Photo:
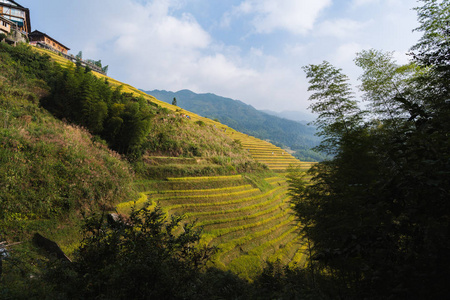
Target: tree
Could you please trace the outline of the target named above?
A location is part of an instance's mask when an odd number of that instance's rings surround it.
[[[411,48],[414,57],[416,61],[425,66],[434,66],[438,71],[447,73],[450,72],[449,68],[450,64],[450,30],[449,26],[450,16],[450,3],[446,0],[442,1],[436,0],[419,0],[424,3],[424,5],[416,8],[420,25],[415,31],[424,32],[418,43]]]
[[[215,252],[215,248],[199,245],[201,229],[194,228],[194,224],[180,225],[181,217],[173,217],[168,221],[160,209],[143,208],[132,212],[129,218],[121,217],[115,221],[111,219],[107,221],[104,214],[87,217],[84,227],[85,237],[72,264],[55,263],[45,274],[45,281],[53,284],[54,290],[60,293],[60,298],[83,299],[123,299],[131,296],[135,299],[194,299],[199,290],[201,271],[205,268],[205,264]]]
[[[335,291],[345,298],[436,298],[443,298],[449,293],[450,267],[448,233],[450,229],[450,175],[448,168],[450,161],[450,133],[449,76],[448,43],[449,1],[428,1],[419,10],[420,29],[425,35],[413,49],[417,50],[412,64],[400,67],[394,63],[390,54],[372,50],[360,52],[355,61],[364,71],[361,77],[363,97],[368,103],[369,114],[363,115],[349,100],[350,90],[342,83],[345,78],[339,71],[326,63],[305,68],[314,94],[309,98],[316,102],[310,107],[319,113],[317,123],[326,139],[321,148],[332,150],[333,158],[317,165],[309,171],[313,178],[309,186],[300,180],[291,180],[291,192],[295,210],[299,219],[305,226],[303,231],[312,244],[312,260],[317,268],[335,279]]]
[[[172,103],[172,105],[177,106],[177,100],[174,96]]]
[[[314,91],[309,100],[315,101],[309,107],[313,113],[318,114],[318,118],[313,123],[318,127],[318,135],[322,137],[322,143],[317,149],[329,154],[334,154],[340,142],[342,135],[351,131],[353,127],[357,126],[361,118],[361,112],[357,105],[350,86],[348,82],[348,77],[341,72],[342,70],[334,67],[328,62],[324,61],[322,64],[305,66],[304,69],[310,84],[308,91]]]
[[[361,82],[360,90],[364,93],[361,98],[367,102],[371,110],[372,116],[385,122],[389,120],[395,123],[395,120],[405,115],[405,111],[402,107],[401,103],[395,100],[395,97],[399,95],[405,95],[409,86],[408,79],[417,69],[413,63],[405,66],[399,66],[393,61],[392,52],[384,52],[372,49],[370,50],[364,50],[358,53],[355,59],[356,65],[363,69],[363,74],[358,78]]]

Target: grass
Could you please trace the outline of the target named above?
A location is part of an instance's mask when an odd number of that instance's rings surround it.
[[[235,259],[228,263],[228,268],[242,277],[250,280],[258,275],[262,269],[262,259],[264,259],[263,253],[275,245],[286,236],[290,234],[295,228],[293,227],[292,229],[284,231],[283,233],[276,236],[269,236],[265,238],[266,242],[259,245],[250,250],[244,250],[245,248],[241,246],[238,251],[245,253],[244,255],[240,255]],[[259,265],[255,264],[255,259],[253,259],[258,257]],[[250,261],[253,265],[249,265]],[[275,252],[275,249],[271,250]]]
[[[194,217],[200,221],[199,225],[203,226],[215,224],[226,223],[235,221],[246,220],[266,215],[279,209],[281,209],[283,200],[281,196],[276,199],[268,199],[267,201],[259,203],[249,206],[242,207],[237,209],[225,211],[222,210],[213,212],[207,212],[186,214],[186,217],[190,218]]]
[[[250,280],[260,273],[264,264],[264,260],[282,259],[287,263],[301,262],[301,256],[296,254],[302,246],[301,239],[297,237],[298,228],[290,208],[287,182],[282,172],[276,176],[270,172],[227,176],[212,176],[169,178],[162,180],[147,181],[143,180],[136,183],[141,193],[140,199],[123,204],[129,210],[133,204],[142,205],[148,203],[159,205],[169,214],[184,215],[184,222],[196,221],[196,226],[203,226],[202,244],[219,246],[219,251],[214,260],[216,267],[232,271],[244,278]]]
[[[231,192],[247,190],[252,188],[252,185],[241,185],[239,186],[227,187],[210,189],[188,190],[165,190],[157,191],[158,194],[163,194],[168,195],[166,194],[181,195],[195,195],[200,193],[212,195],[213,194],[218,194],[225,191]],[[152,191],[148,191],[147,194],[152,193],[154,192]]]
[[[217,202],[209,202],[211,201],[196,203],[184,203],[182,204],[168,205],[164,207],[169,211],[175,209],[201,208],[212,207],[227,207],[231,205],[246,203],[254,203],[260,201],[266,197],[273,194],[282,188],[276,188],[265,193],[254,196],[244,198],[240,198],[228,200]]]
[[[0,129],[3,134],[0,141],[0,157],[3,180],[8,189],[0,195],[19,199],[22,195],[18,187],[23,188],[43,186],[52,195],[46,196],[44,189],[39,190],[38,201],[26,200],[44,209],[48,209],[50,203],[64,203],[69,199],[82,209],[88,210],[91,202],[106,205],[120,213],[127,214],[134,208],[159,205],[169,214],[184,214],[187,221],[198,220],[196,225],[204,227],[203,243],[217,246],[221,249],[214,260],[218,266],[239,273],[243,278],[251,279],[262,270],[263,260],[281,259],[287,262],[303,262],[301,238],[295,236],[297,228],[290,207],[286,180],[283,173],[292,164],[308,168],[312,164],[300,162],[284,150],[269,143],[238,132],[219,123],[183,110],[154,98],[132,87],[100,74],[95,75],[101,78],[106,78],[112,86],[123,86],[123,91],[132,93],[166,110],[156,117],[149,138],[154,144],[141,160],[131,165],[99,143],[83,129],[71,126],[56,120],[37,105],[39,97],[31,90],[39,90],[36,86],[23,87],[13,86],[5,93],[6,87],[0,83],[0,92],[8,96],[0,99],[1,109],[6,113],[0,114]],[[14,228],[18,231],[41,228],[57,241],[61,241],[64,249],[71,253],[80,239],[74,225],[82,220],[73,215],[53,231],[49,228],[57,223],[55,219],[47,218],[39,219],[24,207],[8,212],[8,228]],[[49,54],[56,62],[67,64],[61,57]],[[262,168],[257,162],[264,163],[269,168]],[[190,120],[183,118],[182,114],[189,114]]]
[[[285,150],[275,146],[270,143],[239,132],[227,126],[207,118],[202,117],[190,112],[183,110],[178,107],[159,100],[129,85],[120,82],[112,78],[98,73],[93,73],[100,78],[107,79],[109,83],[115,86],[123,86],[123,91],[131,93],[138,97],[142,97],[148,101],[168,110],[172,116],[179,115],[177,116],[188,115],[190,116],[189,126],[197,128],[203,127],[206,130],[213,130],[215,135],[226,136],[229,140],[223,145],[232,145],[231,141],[237,141],[236,145],[243,149],[255,160],[265,165],[271,170],[279,172],[283,172],[288,169],[291,163],[300,163],[300,161],[291,155]],[[199,130],[188,130],[179,135],[187,137],[192,141],[199,141],[198,145],[209,145],[213,144],[203,136],[198,134],[194,136],[192,134],[196,134]],[[166,124],[172,122],[170,117],[163,117],[151,133],[156,135],[162,133],[167,132]],[[53,59],[62,65],[74,64],[53,53],[36,47],[36,51],[50,55]],[[275,164],[271,161],[265,161],[261,155],[274,153],[272,156],[287,163],[279,164]],[[233,165],[237,172],[246,172],[243,166],[246,162],[235,162]],[[191,171],[194,173],[187,175],[202,176],[201,172]],[[220,155],[218,156],[233,158],[229,151],[227,155]],[[200,121],[209,126],[199,126],[196,122]],[[151,178],[155,178],[156,171],[149,174]],[[176,167],[174,172],[179,176],[183,176],[181,172],[176,173]],[[175,153],[180,154],[175,148]],[[171,170],[166,169],[166,174]],[[210,157],[215,156],[212,153]]]
[[[23,94],[16,93],[11,90],[1,89],[0,110],[10,117],[0,122],[0,189],[0,235],[8,236],[11,240],[21,240],[37,229],[41,231],[51,231],[47,226],[40,227],[36,224],[47,224],[46,220],[53,220],[69,214],[104,206],[110,207],[131,197],[135,194],[132,184],[133,176],[129,165],[116,154],[102,145],[95,142],[90,134],[81,128],[69,125],[54,119],[36,104],[23,98]],[[17,89],[25,90],[34,88],[23,83]]]
[[[232,176],[208,176],[191,178],[191,177],[171,178],[167,178],[168,181],[191,181],[189,182],[196,181],[208,181],[227,180],[232,180],[241,179],[242,177],[242,175],[236,175]]]

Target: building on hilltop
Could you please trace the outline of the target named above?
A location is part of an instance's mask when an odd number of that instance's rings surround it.
[[[22,6],[16,2],[12,0],[0,0],[0,16],[13,22],[17,26],[18,30],[26,34],[30,33],[31,29],[30,14],[29,9]]]
[[[55,50],[62,53],[67,54],[70,49],[49,36],[48,35],[37,30],[35,30],[28,35],[30,42],[31,45],[35,45],[40,46],[46,48],[51,48],[51,50]]]
[[[51,37],[45,33],[35,30],[31,33],[30,10],[24,7],[15,1],[11,0],[0,0],[0,42],[5,41],[10,44],[15,45],[20,42],[28,42],[32,45],[47,49],[58,53],[67,59],[73,62],[80,62],[83,67],[88,67],[92,70],[106,75],[106,68],[102,70],[101,63],[99,67],[96,62],[79,60],[74,56],[68,54],[69,48]]]
[[[0,33],[2,33],[7,36],[8,35],[10,34],[13,27],[14,27],[14,23],[8,19],[7,19],[2,16],[0,16]]]
[[[0,38],[0,42],[2,41],[6,41],[7,43],[15,45],[19,42],[26,43],[27,41],[27,36],[25,32],[19,30],[19,28],[17,24],[8,19],[3,17],[4,16],[0,16],[0,34],[3,34]]]

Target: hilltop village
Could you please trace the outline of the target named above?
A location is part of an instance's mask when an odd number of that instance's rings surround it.
[[[0,0],[0,40],[12,45],[16,45],[18,43],[28,43],[33,46],[49,50],[73,62],[79,61],[83,67],[88,67],[92,70],[105,75],[107,69],[103,68],[97,62],[90,60],[83,60],[79,55],[75,56],[69,53],[70,48],[55,39],[48,34],[37,30],[32,30],[31,23],[31,13],[29,9],[24,7],[17,2],[12,0]]]

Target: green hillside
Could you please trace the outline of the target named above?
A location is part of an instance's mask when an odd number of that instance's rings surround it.
[[[0,299],[320,299],[446,299],[450,291],[450,201],[450,64],[449,21],[450,1],[425,0],[416,9],[420,26],[414,30],[424,34],[411,49],[411,61],[406,65],[397,65],[392,51],[364,50],[356,54],[355,62],[362,70],[360,90],[354,92],[343,70],[326,61],[302,67],[309,82],[311,109],[318,117],[314,123],[322,139],[318,149],[332,156],[328,160],[317,163],[300,161],[283,148],[158,99],[132,87],[63,59],[60,55],[21,44],[15,47],[0,43]]]
[[[296,157],[302,160],[313,161],[319,161],[323,160],[324,156],[309,149],[319,145],[319,139],[315,134],[315,128],[294,121],[274,116],[258,110],[251,106],[240,101],[215,95],[210,93],[202,94],[198,94],[188,90],[183,90],[176,92],[172,92],[159,90],[145,91],[145,92],[165,102],[170,103],[176,98],[178,106],[182,108],[208,118],[218,120],[222,123],[236,130],[258,138],[269,141],[283,148],[288,147],[294,151]]]
[[[280,261],[286,264],[303,264],[305,259],[303,242],[298,233],[299,228],[291,209],[285,172],[289,167],[309,168],[312,163],[302,163],[284,150],[269,143],[239,132],[220,123],[167,104],[131,87],[99,74],[88,72],[50,52],[21,45],[16,48],[0,43],[0,107],[1,111],[0,160],[0,238],[3,243],[14,244],[14,255],[21,265],[19,269],[6,259],[2,274],[7,274],[12,294],[21,292],[21,278],[24,268],[31,272],[38,272],[30,261],[46,259],[43,251],[37,251],[30,238],[37,232],[56,241],[70,258],[76,258],[77,249],[83,236],[79,229],[89,215],[116,211],[123,216],[131,215],[136,209],[160,207],[170,219],[184,214],[183,224],[195,223],[197,228],[203,228],[200,244],[217,249],[208,265],[252,281],[261,274],[266,262]]]
[[[170,214],[185,214],[185,222],[196,221],[197,226],[203,226],[203,242],[210,246],[216,246],[220,249],[214,259],[215,266],[225,270],[229,269],[247,279],[255,278],[263,269],[262,260],[273,261],[279,260],[285,263],[304,263],[304,258],[301,239],[299,239],[297,223],[291,212],[290,207],[287,182],[284,176],[267,177],[263,174],[258,176],[246,175],[241,175],[214,177],[196,177],[168,178],[162,181],[139,181],[137,188],[145,196],[141,201],[119,204],[118,210],[123,213],[128,213],[133,205],[143,205],[147,201],[162,207],[164,211]]]
[[[284,149],[220,123],[159,100],[135,88],[67,61],[57,54],[24,45],[13,47],[0,43],[0,299],[387,299],[445,299],[449,295],[450,265],[450,151],[450,96],[449,21],[450,1],[422,1],[425,6],[417,8],[422,38],[413,48],[412,63],[399,66],[393,59],[394,53],[371,50],[358,52],[355,61],[362,70],[360,91],[362,99],[357,100],[346,75],[327,61],[303,67],[309,82],[311,109],[318,117],[315,123],[322,139],[319,149],[333,156],[329,160],[317,163],[299,161]]]

